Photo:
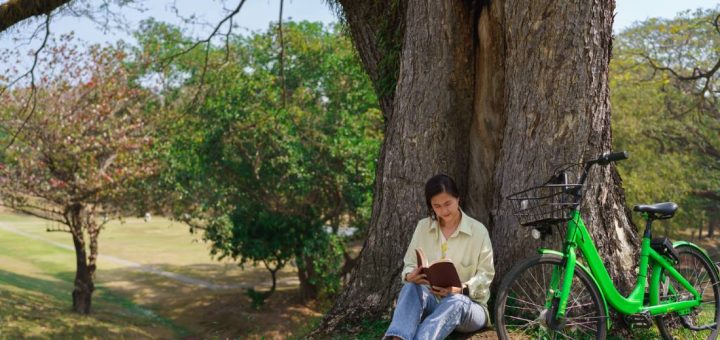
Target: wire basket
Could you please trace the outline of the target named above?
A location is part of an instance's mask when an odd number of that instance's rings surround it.
[[[506,198],[511,202],[513,210],[513,214],[522,226],[547,226],[567,222],[570,218],[570,211],[579,205],[578,194],[581,184],[567,184],[567,175],[562,172],[554,176],[546,183],[510,195]]]

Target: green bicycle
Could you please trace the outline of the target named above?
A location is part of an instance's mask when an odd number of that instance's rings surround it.
[[[637,282],[632,292],[626,297],[615,288],[579,212],[583,193],[583,186],[592,165],[605,165],[628,158],[626,152],[618,152],[604,155],[595,160],[561,168],[544,184],[508,196],[515,214],[522,226],[532,226],[534,237],[543,237],[552,231],[551,227],[567,221],[563,252],[547,249],[539,249],[539,254],[524,260],[514,266],[502,280],[495,303],[496,328],[499,339],[520,338],[553,339],[559,338],[586,339],[604,339],[610,326],[608,304],[621,314],[626,322],[634,326],[651,327],[653,318],[663,338],[668,339],[704,338],[715,339],[720,311],[720,293],[718,269],[703,249],[691,243],[683,241],[672,243],[666,238],[652,239],[651,227],[654,220],[671,218],[679,206],[671,202],[635,206],[634,210],[641,213],[647,222],[641,245]],[[582,174],[578,182],[572,183],[572,167],[579,167]]]

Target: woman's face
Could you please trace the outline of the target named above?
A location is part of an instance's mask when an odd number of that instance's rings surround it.
[[[454,197],[446,192],[443,192],[436,195],[431,198],[431,205],[433,210],[438,218],[442,219],[443,221],[447,221],[459,215],[459,199]]]

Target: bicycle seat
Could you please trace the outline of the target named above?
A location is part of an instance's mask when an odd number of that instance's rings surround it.
[[[678,208],[678,204],[671,202],[665,202],[661,203],[657,203],[648,205],[636,205],[633,210],[635,211],[648,213],[652,219],[668,219],[674,216],[674,214]]]

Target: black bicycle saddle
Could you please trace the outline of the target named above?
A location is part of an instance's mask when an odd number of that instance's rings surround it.
[[[678,204],[671,202],[664,202],[662,203],[658,203],[647,205],[636,205],[633,210],[635,211],[648,213],[652,219],[667,219],[673,217],[675,212],[678,208]]]

